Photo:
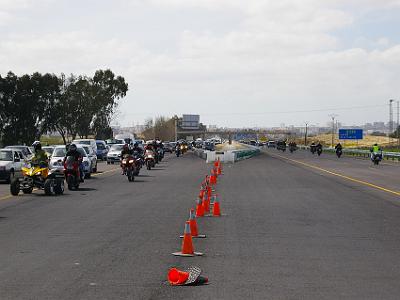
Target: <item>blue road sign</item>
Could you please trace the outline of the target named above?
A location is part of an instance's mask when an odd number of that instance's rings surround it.
[[[363,139],[363,130],[361,129],[339,129],[339,139],[342,140],[359,140]]]

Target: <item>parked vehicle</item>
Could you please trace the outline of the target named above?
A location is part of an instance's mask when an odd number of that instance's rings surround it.
[[[79,187],[81,181],[81,177],[79,165],[80,165],[81,161],[76,161],[74,156],[69,156],[65,159],[64,166],[64,172],[67,184],[69,190],[77,190]]]
[[[107,156],[108,151],[109,151],[106,145],[105,141],[101,140],[96,140],[97,150],[96,154],[98,159],[105,160]]]
[[[125,141],[122,139],[108,139],[105,141],[107,145],[121,144],[125,144]]]
[[[97,156],[96,154],[90,146],[86,145],[77,144],[77,147],[82,147],[85,151],[87,154],[90,161],[90,173],[94,173],[97,172]],[[90,176],[89,174],[88,179]]]
[[[276,142],[272,140],[267,142],[267,147],[270,148],[276,148]]]
[[[121,158],[121,152],[123,148],[124,144],[112,144],[108,153],[107,154],[107,164],[113,164],[116,162],[120,162]]]
[[[19,172],[24,164],[24,157],[22,153],[20,151],[12,149],[0,149],[0,180],[3,180],[7,182],[5,183],[10,183],[13,178],[14,178],[15,172]]]
[[[21,189],[26,195],[32,193],[33,189],[36,188],[44,190],[46,195],[63,194],[64,190],[64,174],[57,169],[49,169],[46,162],[41,162],[38,164],[33,164],[29,167],[22,167],[22,172],[23,178],[14,177],[11,181],[10,186],[10,190],[11,194],[15,196],[19,194]]]
[[[205,141],[203,146],[204,150],[213,151],[215,150],[215,146],[213,142],[209,141]]]
[[[33,151],[29,148],[31,147],[20,145],[15,145],[13,146],[8,146],[4,148],[7,149],[12,149],[16,150],[21,151],[24,156],[28,159],[30,159],[33,155]]]
[[[71,142],[75,144],[89,145],[91,146],[95,154],[96,152],[97,154],[97,147],[96,140],[92,139],[76,139]]]
[[[167,152],[172,153],[173,151],[173,147],[171,143],[169,142],[165,142],[163,143],[164,145],[164,151]]]

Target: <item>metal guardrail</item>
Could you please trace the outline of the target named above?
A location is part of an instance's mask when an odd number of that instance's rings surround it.
[[[347,148],[343,148],[342,151],[344,155],[360,157],[369,158],[371,153],[369,150],[355,149]],[[400,163],[400,152],[387,152],[383,151],[383,159],[395,161],[399,161]],[[323,152],[329,153],[333,153],[334,154],[336,150],[333,148],[323,148]],[[300,149],[307,150],[311,149],[309,148],[311,147],[301,145],[297,147]]]

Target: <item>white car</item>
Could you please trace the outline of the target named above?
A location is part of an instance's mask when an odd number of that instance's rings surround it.
[[[90,145],[93,149],[94,152],[97,153],[97,144],[95,139],[76,139],[72,141],[73,144]]]
[[[8,184],[14,176],[16,172],[20,172],[23,165],[24,167],[25,163],[25,158],[21,151],[16,150],[12,149],[0,149],[0,180],[5,180]]]
[[[125,144],[113,144],[115,145],[111,145],[110,149],[107,155],[107,164],[113,163],[111,164],[113,164],[116,162],[120,162],[121,156],[121,152]]]
[[[97,173],[97,156],[93,149],[89,145],[83,144],[78,144],[75,146],[80,147],[82,147],[86,152],[91,162],[91,172],[95,173],[96,171]]]
[[[67,151],[65,146],[56,146],[52,154],[52,155],[49,166],[51,168],[63,168],[63,162]],[[91,176],[91,162],[84,148],[77,146],[77,149],[81,154],[83,158],[82,165],[83,163],[83,169],[85,174],[85,178],[90,178]]]

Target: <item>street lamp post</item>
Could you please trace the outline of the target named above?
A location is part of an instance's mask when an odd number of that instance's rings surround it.
[[[331,144],[332,149],[334,145],[334,141],[335,125],[335,117],[339,116],[335,114],[330,114],[332,115],[328,115],[332,118],[332,131]]]
[[[307,134],[308,126],[308,122],[305,122],[305,134],[304,141],[306,147],[307,145]]]

